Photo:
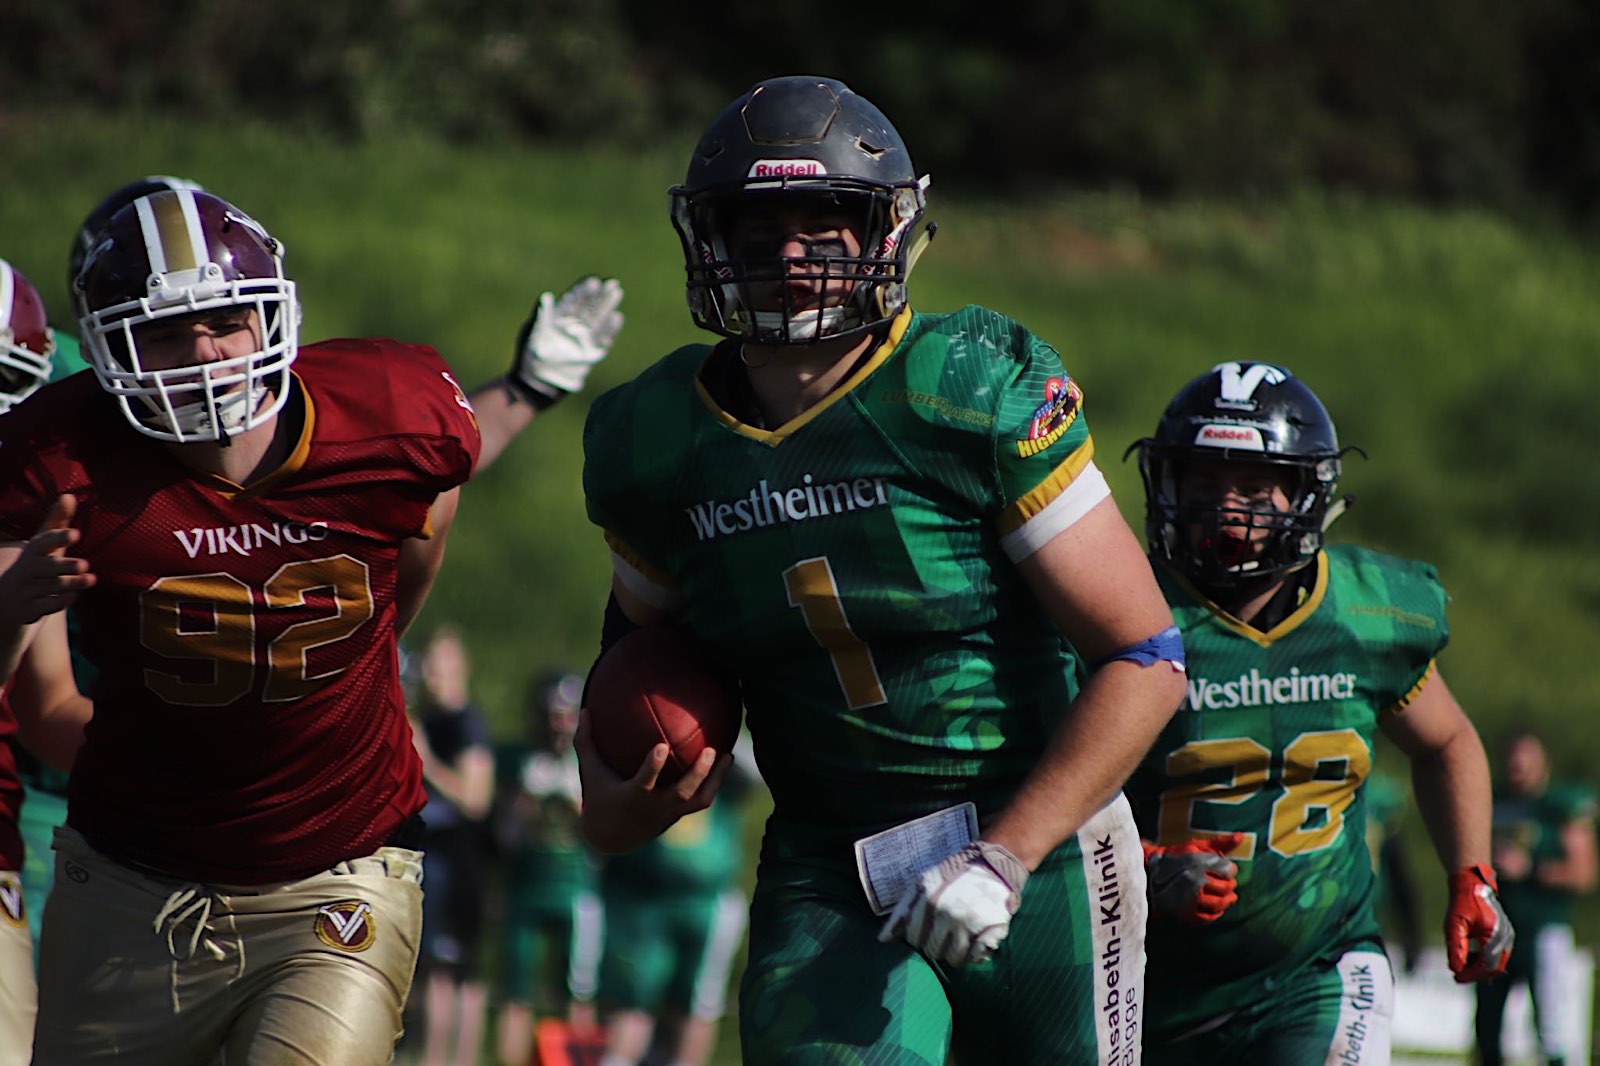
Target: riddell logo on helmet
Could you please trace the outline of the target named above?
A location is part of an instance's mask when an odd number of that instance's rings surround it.
[[[820,176],[829,173],[819,160],[801,159],[763,159],[753,162],[747,177],[752,178],[778,178]]]
[[[1234,425],[1208,424],[1201,427],[1195,438],[1195,444],[1217,447],[1236,447],[1259,451],[1264,450],[1264,443],[1260,430],[1254,427]]]

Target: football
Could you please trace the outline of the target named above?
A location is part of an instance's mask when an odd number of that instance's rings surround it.
[[[597,661],[589,677],[585,707],[594,744],[606,764],[621,776],[632,777],[655,744],[665,741],[672,749],[658,779],[658,785],[674,782],[695,763],[703,749],[709,746],[719,753],[730,751],[738,735],[742,716],[742,702],[737,679],[715,668],[689,632],[678,626],[650,626],[634,630],[609,647]]]

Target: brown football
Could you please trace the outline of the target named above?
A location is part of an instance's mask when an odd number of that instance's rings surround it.
[[[687,629],[679,626],[648,626],[630,632],[606,650],[595,665],[588,680],[585,708],[596,749],[609,767],[626,778],[635,774],[653,746],[665,740],[672,750],[657,783],[668,784],[682,776],[708,745],[720,754],[730,750],[738,736],[742,717],[742,702],[737,679],[715,667]]]

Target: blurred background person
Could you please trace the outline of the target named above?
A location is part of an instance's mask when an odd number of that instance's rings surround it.
[[[744,867],[744,815],[753,790],[761,784],[747,736],[741,736],[729,775],[711,806],[683,818],[643,847],[622,855],[606,855],[600,877],[605,913],[605,935],[600,974],[599,1002],[606,1013],[606,1051],[600,1066],[635,1066],[644,1062],[666,1066],[706,1066],[715,1048],[718,1023],[724,1012],[731,968],[745,931],[748,905],[740,883]]]
[[[1494,863],[1501,877],[1501,901],[1517,932],[1517,943],[1504,980],[1478,986],[1476,1032],[1479,1060],[1484,1066],[1500,1066],[1503,1015],[1509,992],[1516,982],[1526,982],[1530,990],[1539,1044],[1546,1066],[1576,1066],[1571,1044],[1579,1019],[1573,1016],[1571,991],[1578,966],[1571,922],[1576,898],[1595,889],[1597,873],[1595,829],[1596,792],[1590,783],[1552,781],[1545,745],[1536,733],[1521,730],[1510,737],[1502,750],[1501,779],[1495,796],[1493,830]]]
[[[594,1030],[593,1001],[601,938],[601,905],[597,892],[595,863],[578,832],[581,789],[573,742],[584,684],[582,674],[559,670],[537,679],[526,708],[526,739],[497,750],[495,837],[504,867],[503,971],[497,1037],[498,1061],[504,1066],[526,1066],[532,1057],[536,1019],[564,1018],[574,1030]]]
[[[482,1041],[488,994],[478,969],[488,833],[486,824],[494,789],[493,755],[486,718],[469,696],[470,661],[459,632],[449,625],[436,629],[421,653],[421,693],[414,715],[413,737],[422,762],[427,801],[423,811],[424,884],[423,941],[419,964],[425,1018],[422,1066],[475,1066]]]

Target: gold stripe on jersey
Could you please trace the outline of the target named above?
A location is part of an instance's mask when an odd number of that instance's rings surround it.
[[[908,304],[895,318],[884,341],[866,362],[859,367],[847,380],[817,403],[793,419],[774,430],[764,430],[744,424],[722,409],[712,397],[697,374],[693,380],[693,387],[700,400],[720,422],[742,435],[762,443],[775,447],[846,396],[894,352],[912,320],[912,311]]]
[[[308,460],[316,422],[316,410],[312,395],[298,374],[290,370],[291,388],[297,389],[303,400],[303,423],[299,437],[290,453],[279,467],[246,486],[242,486],[228,479],[215,474],[207,475],[211,488],[228,499],[246,499],[262,495],[278,484],[299,472]]]
[[[1000,535],[1005,536],[1016,531],[1042,512],[1075,481],[1091,462],[1094,452],[1093,437],[1086,437],[1082,445],[1064,458],[1041,483],[1017,500],[997,517],[996,522]]]
[[[1398,701],[1382,710],[1379,715],[1380,719],[1399,715],[1410,705],[1436,673],[1436,660],[1430,660],[1423,674],[1411,688]]]
[[[666,611],[675,611],[681,608],[682,601],[677,582],[670,574],[648,562],[610,530],[601,530],[610,549],[614,576],[629,591],[652,606]]]
[[[1317,610],[1328,592],[1329,565],[1325,552],[1319,551],[1314,564],[1317,568],[1316,581],[1309,594],[1293,611],[1274,627],[1264,632],[1239,619],[1218,605],[1177,570],[1167,565],[1167,570],[1196,603],[1204,606],[1223,625],[1260,646],[1267,647],[1296,629]]]

